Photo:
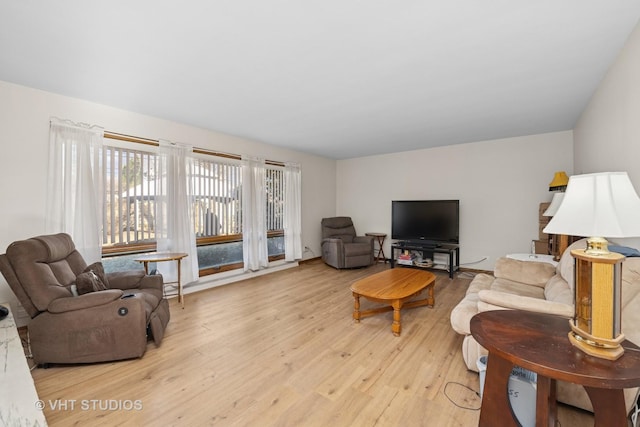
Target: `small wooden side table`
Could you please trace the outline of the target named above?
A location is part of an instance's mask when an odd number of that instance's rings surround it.
[[[177,261],[177,279],[178,295],[178,301],[184,310],[184,298],[181,280],[181,260],[189,255],[186,253],[168,253],[163,252],[161,253],[153,253],[143,254],[134,259],[135,261],[143,263],[146,274],[148,274],[148,264],[169,261]],[[165,282],[165,285],[171,283],[175,283],[173,282]]]
[[[626,340],[622,344],[626,351],[618,360],[612,361],[590,356],[573,346],[568,339],[569,323],[566,318],[545,314],[514,310],[496,310],[477,314],[471,320],[470,329],[474,338],[489,351],[479,426],[484,427],[496,426],[515,427],[519,425],[513,416],[507,391],[509,377],[514,365],[537,373],[536,427],[555,426],[557,413],[556,398],[556,379],[583,385],[594,407],[595,427],[627,426],[623,388],[640,387],[640,353],[637,346]]]
[[[386,257],[383,250],[383,244],[387,235],[384,233],[370,232],[364,235],[374,237],[376,243],[377,243],[378,247],[374,249],[374,256],[376,260],[376,264],[381,258],[386,264]]]

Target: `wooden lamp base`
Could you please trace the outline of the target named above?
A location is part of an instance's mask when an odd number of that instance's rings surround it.
[[[620,345],[624,339],[621,329],[621,269],[624,258],[621,254],[607,252],[605,239],[589,238],[590,246],[585,250],[576,249],[570,252],[575,259],[575,317],[570,322],[571,331],[569,335],[570,342],[576,347],[590,355],[609,360],[616,360],[621,357],[625,350]]]
[[[613,340],[603,339],[589,334],[579,329],[575,324],[573,320],[568,321],[572,330],[567,334],[572,345],[578,348],[584,352],[592,356],[609,360],[616,360],[622,356],[624,352],[624,348],[620,345],[625,340],[624,334],[620,334],[617,338]]]

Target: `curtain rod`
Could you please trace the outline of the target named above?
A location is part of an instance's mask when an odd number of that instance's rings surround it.
[[[105,131],[103,137],[118,140],[155,146],[159,146],[159,140],[144,138],[122,134],[109,131]],[[223,152],[201,148],[193,147],[193,152],[199,154],[211,155],[230,159],[241,160],[241,155]],[[265,164],[284,167],[286,163],[272,160],[265,160]]]
[[[106,138],[124,141],[129,142],[144,144],[146,145],[159,146],[159,141],[157,140],[150,139],[138,137],[107,131],[104,131],[104,137]]]

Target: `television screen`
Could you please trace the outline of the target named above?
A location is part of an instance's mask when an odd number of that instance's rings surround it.
[[[421,200],[419,201],[392,201],[392,239],[398,240],[452,243],[459,244],[459,200]]]

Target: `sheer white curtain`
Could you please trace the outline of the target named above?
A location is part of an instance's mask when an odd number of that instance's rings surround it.
[[[243,251],[244,271],[250,270],[255,271],[268,266],[268,254],[266,224],[266,169],[264,160],[243,155],[241,163],[242,167],[242,217]]]
[[[159,163],[156,178],[156,229],[157,251],[162,252],[181,252],[189,255],[181,261],[181,284],[188,284],[198,279],[198,266],[195,233],[191,220],[193,189],[192,181],[190,175],[192,168],[192,147],[184,145],[161,141],[159,149]],[[168,282],[177,280],[176,262],[164,262],[157,265],[158,269]]]
[[[46,208],[45,216],[46,220],[45,229],[47,233],[65,232],[71,236],[77,248],[88,264],[101,260],[102,238],[101,234],[103,214],[103,176],[102,165],[104,128],[84,124],[77,124],[69,121],[52,118],[50,124],[50,140]]]
[[[292,261],[302,258],[301,225],[301,172],[299,164],[286,162],[285,165],[285,171],[284,176],[285,180],[284,227],[285,255],[285,261]]]

